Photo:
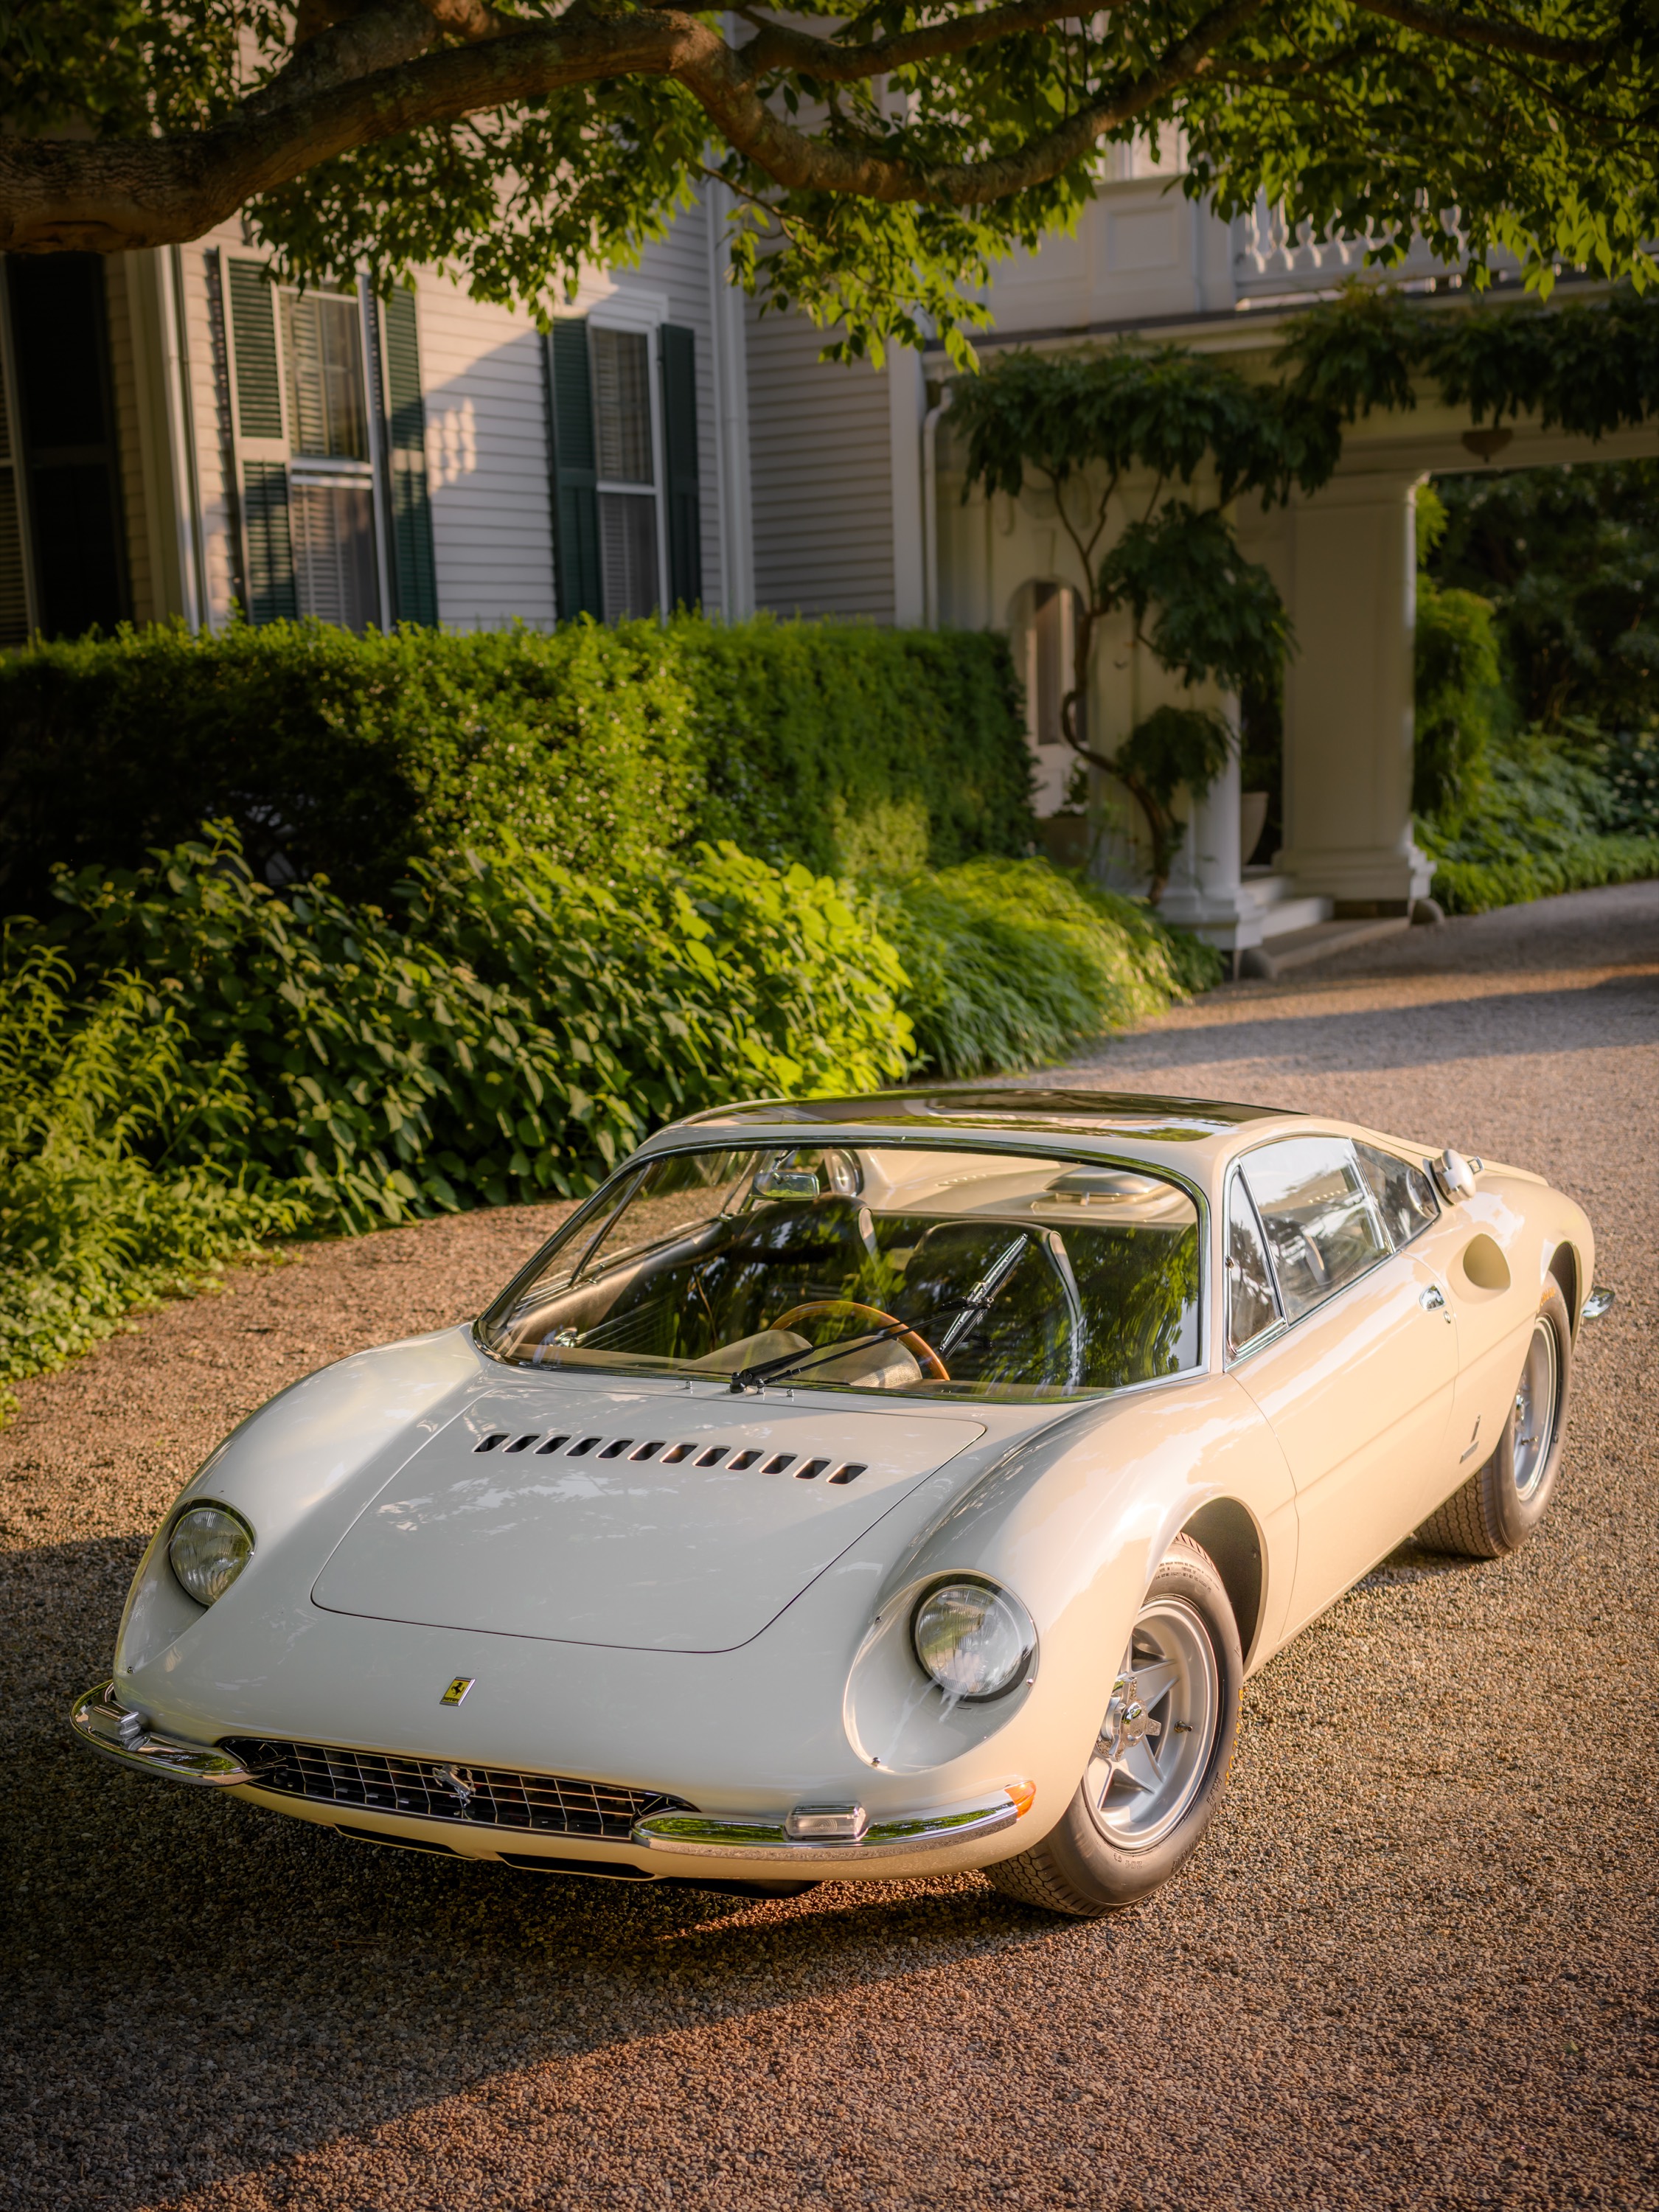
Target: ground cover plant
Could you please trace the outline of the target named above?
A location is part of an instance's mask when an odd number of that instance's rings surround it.
[[[273,890],[250,869],[233,823],[221,823],[130,870],[60,871],[53,918],[10,924],[0,958],[0,1387],[83,1350],[135,1305],[208,1285],[223,1263],[290,1236],[349,1232],[441,1211],[583,1193],[662,1121],[742,1096],[856,1094],[924,1072],[952,1076],[1030,1065],[1216,980],[1219,962],[1138,908],[1030,860],[987,859],[860,888],[791,864],[780,869],[724,842],[581,875],[507,834],[489,850],[416,864],[392,906],[344,900],[320,878]]]

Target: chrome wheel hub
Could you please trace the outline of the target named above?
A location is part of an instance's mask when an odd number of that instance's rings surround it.
[[[1547,1466],[1553,1441],[1559,1391],[1559,1360],[1555,1332],[1542,1318],[1535,1323],[1515,1400],[1513,1467],[1516,1490],[1522,1499],[1529,1498],[1537,1490]]]
[[[1204,1779],[1220,1718],[1220,1672],[1207,1629],[1196,1610],[1180,1598],[1161,1598],[1148,1603],[1138,1619],[1111,1694],[1083,1785],[1092,1818],[1103,1837],[1121,1849],[1144,1850],[1161,1841],[1185,1812]]]

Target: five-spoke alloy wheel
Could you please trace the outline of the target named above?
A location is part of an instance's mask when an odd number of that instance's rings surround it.
[[[1211,1558],[1190,1537],[1178,1537],[1152,1582],[1116,1674],[1104,1683],[1105,1711],[1078,1790],[1057,1825],[1030,1850],[986,1869],[994,1885],[1021,1900],[1077,1917],[1092,1917],[1133,1902],[1169,1878],[1195,1848],[1224,1790],[1237,1733],[1243,1668],[1238,1627],[1224,1587]]]

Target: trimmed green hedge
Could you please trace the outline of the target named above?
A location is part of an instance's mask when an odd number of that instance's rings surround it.
[[[725,839],[769,861],[837,875],[946,866],[981,854],[1023,854],[1031,835],[1029,753],[1006,641],[990,634],[910,632],[756,620],[728,627],[684,615],[671,622],[453,635],[421,629],[359,637],[325,624],[276,624],[199,638],[167,626],[33,647],[0,659],[0,911],[46,911],[54,865],[137,867],[149,850],[189,838],[209,815],[234,821],[257,874],[326,874],[339,896],[386,902],[414,859],[441,857],[507,831],[554,861],[583,872]]]

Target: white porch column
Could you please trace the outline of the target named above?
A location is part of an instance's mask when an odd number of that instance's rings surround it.
[[[887,367],[890,406],[890,439],[894,586],[893,623],[899,627],[920,627],[927,618],[925,581],[923,495],[921,476],[921,428],[927,409],[923,361],[920,353],[895,343],[889,349]]]
[[[1183,840],[1158,910],[1165,919],[1193,931],[1224,951],[1238,952],[1262,942],[1261,908],[1243,889],[1240,812],[1241,768],[1237,750],[1230,751],[1226,767],[1202,798],[1191,805]],[[1229,720],[1237,724],[1236,707],[1229,702]]]
[[[1285,842],[1278,863],[1302,894],[1330,897],[1337,916],[1408,912],[1413,900],[1426,896],[1433,871],[1412,837],[1414,581],[1414,480],[1397,476],[1340,476],[1311,500],[1296,502],[1290,514],[1291,611],[1297,647],[1286,671],[1284,725],[1284,801]]]

